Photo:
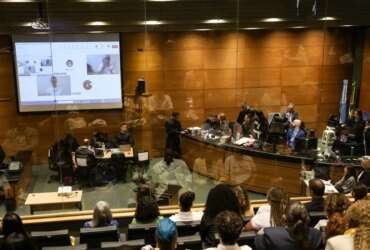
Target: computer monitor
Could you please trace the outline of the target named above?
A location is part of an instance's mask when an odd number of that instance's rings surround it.
[[[35,244],[41,248],[43,247],[52,246],[70,246],[71,244],[69,235],[69,231],[70,230],[66,229],[65,230],[47,231],[39,231],[31,232],[31,238],[35,243]]]
[[[102,241],[103,242],[119,241],[119,233],[116,225],[112,225],[112,226],[103,227],[89,228],[81,228],[80,231],[80,243],[83,244],[87,244],[89,249],[92,248],[99,248]]]

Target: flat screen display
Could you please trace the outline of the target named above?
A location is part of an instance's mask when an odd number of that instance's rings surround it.
[[[121,67],[120,42],[118,34],[98,34],[94,35],[76,35],[30,36],[14,36],[15,61],[18,95],[18,106],[20,112],[30,112],[64,110],[114,109],[122,108],[122,86]]]

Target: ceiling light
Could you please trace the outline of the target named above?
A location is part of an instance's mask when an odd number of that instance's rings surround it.
[[[88,31],[87,33],[95,34],[106,33],[106,31]]]
[[[210,31],[213,29],[202,28],[198,28],[200,29],[195,29],[195,31]]]
[[[156,20],[148,20],[141,23],[144,25],[160,25],[164,23],[164,22]]]
[[[40,30],[46,30],[50,29],[49,24],[45,21],[41,19],[43,18],[38,18],[33,22],[31,22],[31,26],[33,29]]]
[[[93,21],[86,23],[86,25],[95,26],[102,26],[109,25],[109,23],[104,21]]]
[[[177,0],[148,0],[146,1],[153,2],[168,2],[179,1]]]
[[[211,24],[219,24],[226,23],[228,22],[224,19],[211,19],[204,21],[204,23]]]
[[[79,0],[76,2],[90,2],[94,3],[105,2],[113,2],[116,0]]]
[[[343,27],[353,27],[354,25],[349,24],[346,24],[342,25],[339,26]]]
[[[27,27],[31,27],[32,23],[33,22],[22,22],[24,23],[20,23],[19,26]]]
[[[0,0],[0,3],[21,3],[34,2],[38,2],[35,0]]]
[[[325,16],[327,17],[323,17],[318,20],[325,21],[332,21],[337,19],[337,18],[329,16]]]
[[[262,19],[262,22],[280,22],[284,21],[284,19],[275,17],[271,17],[273,18],[268,18]]]
[[[242,29],[247,30],[260,30],[264,28],[259,27],[247,27]]]
[[[305,26],[294,26],[289,28],[293,29],[303,29],[308,27]]]

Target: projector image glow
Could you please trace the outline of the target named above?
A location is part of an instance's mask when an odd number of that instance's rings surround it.
[[[50,29],[50,28],[47,22],[43,21],[41,18],[37,18],[36,21],[32,22],[31,25],[32,28],[38,30],[46,30]]]

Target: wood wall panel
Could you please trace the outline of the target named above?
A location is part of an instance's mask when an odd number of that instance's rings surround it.
[[[200,125],[207,115],[224,112],[230,121],[235,119],[242,103],[247,103],[266,112],[282,112],[290,101],[295,102],[303,120],[310,126],[321,129],[330,113],[338,111],[338,88],[342,79],[351,77],[352,66],[348,59],[348,51],[351,51],[350,32],[343,29],[326,31],[320,30],[266,30],[245,32],[221,31],[199,32],[174,32],[142,33],[127,33],[121,35],[123,63],[124,93],[134,94],[137,78],[145,76],[148,95],[140,100],[143,104],[142,113],[138,113],[132,97],[126,97],[125,109],[121,111],[83,112],[76,114],[62,113],[18,115],[16,110],[12,55],[8,53],[0,53],[0,97],[7,96],[12,100],[0,103],[0,118],[8,121],[0,124],[0,142],[4,140],[7,131],[18,126],[20,117],[36,130],[40,141],[36,147],[38,160],[45,160],[47,147],[56,139],[64,135],[68,128],[67,119],[79,116],[90,122],[97,118],[106,120],[111,134],[117,133],[120,121],[143,118],[143,124],[135,128],[139,148],[154,149],[159,153],[163,147],[163,141],[157,142],[156,138],[163,138],[163,121],[174,109],[181,112],[184,126]],[[3,35],[0,39],[0,46],[11,46],[11,37]],[[94,130],[89,128],[76,132],[80,140]],[[370,73],[364,69],[364,78],[370,83]],[[366,56],[364,67],[370,64],[370,56]],[[366,84],[362,87],[370,92],[370,84]]]
[[[362,110],[370,111],[370,100],[369,96],[370,90],[370,29],[367,29],[365,41],[364,47],[365,45],[363,59],[362,78],[360,90],[360,98],[359,105]]]

